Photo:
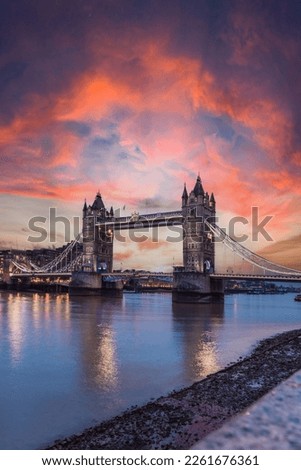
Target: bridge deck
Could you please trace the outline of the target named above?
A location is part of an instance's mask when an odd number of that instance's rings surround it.
[[[105,277],[124,278],[132,277],[139,278],[172,278],[174,274],[170,273],[137,273],[133,272],[127,273],[123,272],[119,273],[114,272],[112,273],[108,273],[102,272],[101,275]],[[44,272],[27,272],[25,273],[11,273],[9,277],[18,277],[22,278],[35,277],[47,278],[60,277],[71,277],[72,273],[70,272],[63,273],[57,272],[50,273]]]
[[[251,274],[219,273],[210,274],[210,278],[230,280],[232,279],[243,280],[283,281],[297,282],[301,282],[301,275],[294,275],[264,274]],[[142,278],[169,278],[169,279],[173,277],[173,273],[139,273],[131,272],[127,273],[123,272],[114,272],[112,273],[99,273],[103,276],[118,278],[127,278],[131,277]],[[18,277],[22,278],[31,277],[50,278],[59,277],[66,278],[71,277],[72,273],[70,272],[63,273],[55,272],[51,273],[43,272],[29,272],[25,273],[11,273],[10,277]]]
[[[40,278],[52,278],[56,277],[56,278],[60,277],[65,278],[71,277],[72,273],[70,272],[63,272],[65,273],[55,272],[51,273],[45,272],[28,272],[24,273],[11,273],[10,276],[12,278],[16,277],[17,278],[27,278],[31,277]]]

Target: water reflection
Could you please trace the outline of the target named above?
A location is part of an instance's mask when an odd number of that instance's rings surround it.
[[[216,372],[220,367],[217,343],[218,333],[224,322],[224,304],[180,304],[174,303],[172,307],[174,329],[178,336],[182,344],[184,366],[188,376],[192,380],[198,380],[209,374]]]
[[[116,337],[116,329],[112,327],[114,313],[122,310],[123,299],[119,298],[110,299],[95,297],[80,297],[72,301],[73,311],[76,311],[78,315],[85,315],[87,321],[81,322],[80,330],[81,352],[81,356],[82,370],[84,379],[89,387],[95,388],[95,386],[101,390],[111,390],[117,386],[118,378],[118,363]]]
[[[37,448],[59,437],[79,432],[84,428],[122,412],[129,406],[146,403],[150,398],[166,394],[173,389],[186,386],[217,370],[246,353],[257,340],[284,330],[300,327],[300,308],[293,300],[293,294],[281,296],[255,296],[241,295],[225,297],[225,305],[190,305],[172,304],[170,294],[128,294],[122,298],[77,297],[71,298],[65,295],[12,293],[0,292],[0,374],[1,378],[0,397],[0,448],[7,449]]]
[[[43,334],[52,329],[54,317],[58,319],[60,324],[70,322],[70,308],[68,295],[55,297],[48,294],[42,294],[36,293],[32,294],[18,293],[0,293],[1,314],[0,323],[1,329],[0,333],[7,342],[9,351],[9,359],[12,364],[16,364],[22,361],[24,352],[24,347],[29,343],[34,342],[36,336],[34,332],[43,330]]]
[[[23,313],[24,307],[20,295],[14,296],[10,293],[8,303],[4,312],[4,322],[6,322],[6,327],[8,331],[8,338],[10,350],[10,356],[12,364],[18,363],[21,357],[24,340],[24,331],[25,329]]]

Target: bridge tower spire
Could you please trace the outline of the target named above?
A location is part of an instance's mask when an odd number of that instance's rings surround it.
[[[184,183],[184,189],[182,195],[182,207],[186,205],[187,204],[188,196],[186,185],[186,183]]]
[[[216,210],[214,196],[212,195],[210,199],[208,193],[204,191],[200,177],[198,174],[193,190],[188,194],[185,186],[182,198],[183,229],[184,233],[183,246],[183,259],[185,271],[194,271],[204,273],[211,273],[214,271],[215,259],[214,240],[210,231],[205,224],[205,220],[214,221]]]

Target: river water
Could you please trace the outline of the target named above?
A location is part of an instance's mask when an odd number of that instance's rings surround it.
[[[169,392],[187,386],[250,352],[258,340],[283,331],[301,327],[301,304],[294,301],[294,294],[274,295],[258,295],[236,294],[226,296],[224,305],[194,305],[172,304],[170,293],[126,293],[123,298],[70,297],[66,294],[62,295],[0,292],[0,375],[1,379],[0,396],[0,449],[32,449],[41,448],[56,439],[78,432],[100,421],[116,415],[132,405],[140,405]]]

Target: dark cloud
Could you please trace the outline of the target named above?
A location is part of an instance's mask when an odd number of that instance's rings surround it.
[[[219,117],[211,118],[211,119],[215,126],[216,126],[216,130],[219,136],[226,140],[227,140],[231,141],[233,137],[235,134],[235,132],[231,126],[227,121],[227,119],[223,119]]]
[[[94,140],[91,141],[91,145],[96,147],[108,149],[110,147],[119,142],[119,137],[115,134],[113,134],[108,137],[102,137],[98,136],[92,139]]]
[[[28,65],[24,62],[16,62],[12,61],[14,62],[9,62],[4,65],[0,70],[0,88],[3,89],[13,80],[19,79],[23,74],[27,66]]]
[[[66,121],[64,124],[64,126],[66,130],[71,132],[80,137],[84,137],[89,136],[91,132],[91,128],[85,123],[84,122],[70,121]]]
[[[159,197],[154,197],[152,198],[146,198],[142,200],[141,201],[139,205],[143,208],[162,209],[162,210],[166,208],[166,201]]]

